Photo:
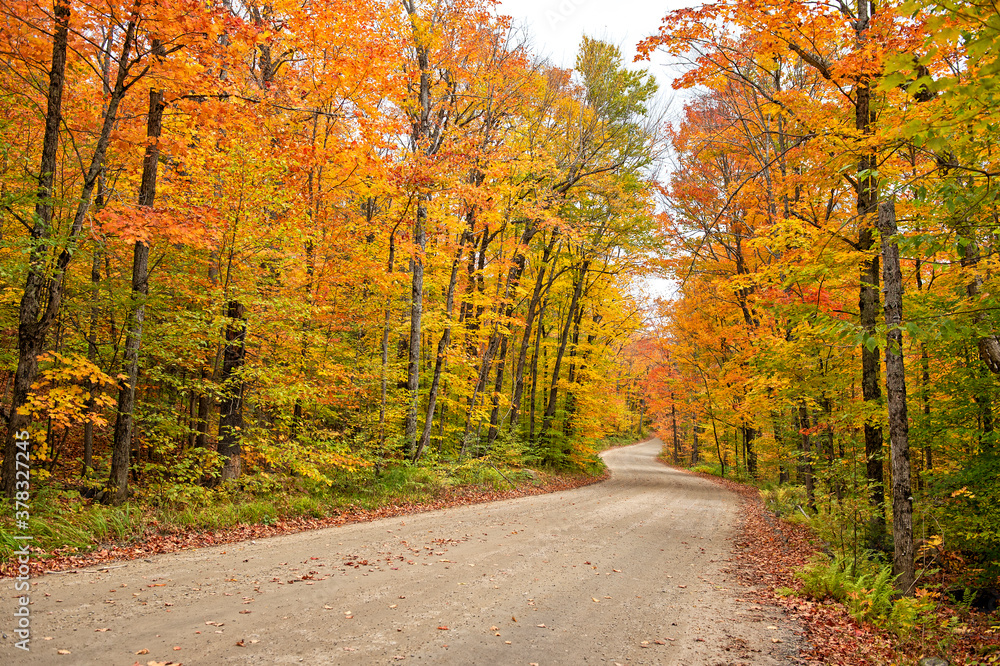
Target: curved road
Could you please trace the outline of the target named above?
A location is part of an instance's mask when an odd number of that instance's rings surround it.
[[[604,453],[613,476],[606,482],[566,492],[456,508],[160,556],[101,572],[95,570],[45,576],[33,581],[31,653],[13,648],[11,613],[3,612],[0,660],[6,664],[128,665],[153,661],[198,665],[231,664],[539,664],[780,664],[793,662],[798,643],[791,626],[774,611],[739,599],[739,587],[723,574],[738,513],[736,496],[717,485],[656,463],[659,439]],[[5,599],[15,596],[11,581],[3,581]]]

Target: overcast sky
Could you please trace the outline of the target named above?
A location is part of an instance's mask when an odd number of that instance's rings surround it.
[[[513,17],[516,24],[525,26],[531,36],[535,52],[548,58],[555,65],[568,68],[573,66],[580,41],[583,34],[616,44],[621,50],[626,62],[630,63],[636,52],[635,47],[640,40],[656,32],[663,17],[672,9],[684,6],[693,6],[697,0],[559,0],[501,0],[499,12]],[[675,95],[669,86],[676,71],[662,54],[653,54],[652,62],[644,64],[656,76],[660,86],[661,104]],[[652,296],[669,297],[675,290],[674,284],[655,276],[649,276],[639,289]],[[672,100],[670,111],[676,113],[680,111],[681,99]]]
[[[536,52],[547,57],[557,66],[572,67],[580,40],[584,34],[614,43],[620,47],[626,60],[630,63],[634,56],[636,43],[645,37],[655,33],[664,15],[674,8],[696,4],[695,0],[501,0],[499,12],[512,16],[516,23],[527,26],[532,37]],[[669,68],[665,67],[666,58],[654,56],[650,69],[665,86],[669,84]]]

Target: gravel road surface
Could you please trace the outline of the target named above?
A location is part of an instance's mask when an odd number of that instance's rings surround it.
[[[775,609],[740,599],[747,592],[721,571],[731,565],[731,539],[739,521],[738,498],[720,486],[656,463],[659,439],[604,453],[612,475],[608,481],[571,491],[454,508],[243,543],[192,550],[71,573],[50,574],[31,581],[31,652],[15,649],[13,609],[18,595],[11,580],[3,580],[0,664],[125,666],[170,663],[192,666],[227,664],[426,664],[547,666],[589,664],[794,664],[799,645],[794,626]]]

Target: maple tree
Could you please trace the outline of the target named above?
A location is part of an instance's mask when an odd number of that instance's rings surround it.
[[[642,428],[636,371],[625,372],[617,362],[642,326],[641,305],[632,291],[654,242],[652,166],[660,148],[650,75],[628,69],[614,46],[586,38],[575,70],[562,70],[537,59],[490,1],[251,3],[166,1],[98,5],[4,2],[0,76],[2,168],[2,263],[8,307],[3,328],[7,431],[31,430],[36,460],[60,482],[110,504],[153,500],[167,488],[171,497],[202,498],[279,474],[330,489],[341,475],[375,479],[389,469],[481,458],[515,466],[538,460],[562,468],[592,468],[595,440]],[[13,449],[4,453],[4,491],[13,494]]]
[[[689,63],[676,87],[697,87],[671,137],[679,168],[664,187],[662,266],[679,284],[678,298],[662,302],[650,346],[656,361],[645,381],[655,424],[681,458],[678,430],[690,432],[693,461],[706,433],[719,470],[804,486],[804,506],[843,529],[863,529],[863,537],[849,539],[852,552],[892,550],[896,586],[910,595],[928,574],[915,570],[915,552],[930,538],[928,521],[939,521],[934,533],[981,562],[984,582],[996,574],[992,521],[985,510],[973,532],[953,520],[967,493],[992,495],[986,469],[994,469],[993,418],[995,324],[989,286],[994,177],[987,147],[994,131],[993,112],[970,98],[993,77],[995,28],[983,4],[900,3],[819,5],[777,2],[719,2],[668,13],[659,32],[639,46],[643,54],[659,48]],[[882,317],[878,298],[883,270],[886,299]]]

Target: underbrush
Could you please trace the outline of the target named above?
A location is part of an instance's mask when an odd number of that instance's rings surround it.
[[[803,570],[795,574],[803,582],[802,593],[819,601],[831,599],[842,603],[857,621],[871,623],[885,628],[902,637],[910,635],[914,630],[925,629],[936,621],[937,617],[934,613],[937,606],[935,593],[920,588],[913,597],[899,597],[896,593],[891,564],[881,562],[878,557],[871,555],[861,560],[819,555]]]
[[[329,472],[322,481],[307,477],[261,472],[215,486],[180,484],[139,487],[130,501],[120,506],[107,506],[81,496],[89,493],[85,486],[75,486],[49,479],[31,497],[31,516],[27,532],[33,536],[32,547],[39,553],[82,553],[108,546],[137,544],[150,535],[227,529],[243,525],[271,525],[281,520],[304,518],[320,519],[358,510],[372,511],[391,506],[414,504],[433,500],[453,491],[501,491],[541,483],[539,474],[527,468],[504,466],[488,458],[473,458],[458,464],[432,459],[421,465],[401,463],[379,469],[373,467]],[[0,560],[5,563],[22,544],[13,537],[26,531],[15,529],[13,511],[6,506],[0,510]]]

